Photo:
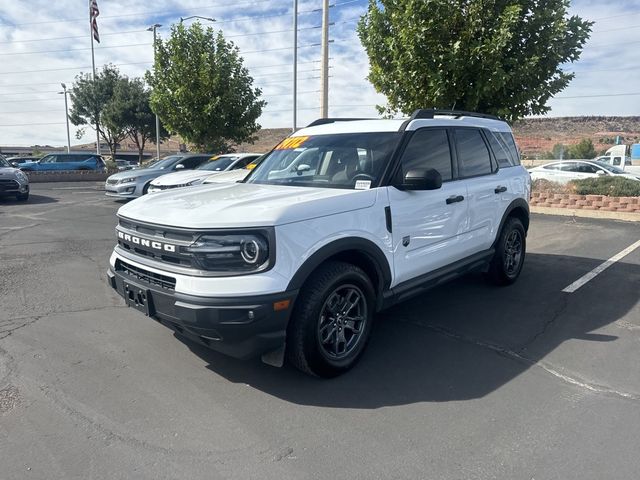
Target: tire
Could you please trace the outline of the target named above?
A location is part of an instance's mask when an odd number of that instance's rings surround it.
[[[29,197],[29,192],[25,192],[27,193],[17,194],[16,195],[16,199],[19,201],[27,201]]]
[[[496,243],[496,251],[491,261],[487,275],[488,280],[497,285],[503,286],[513,284],[518,278],[520,274],[524,263],[526,251],[526,233],[522,222],[517,218],[513,217],[509,217],[505,222]]]
[[[335,377],[347,371],[355,365],[364,351],[371,333],[375,303],[375,294],[371,281],[364,271],[348,262],[329,261],[314,272],[305,284],[296,302],[287,333],[287,359],[298,369],[308,374],[325,378]],[[351,308],[347,307],[348,303],[352,303]],[[343,315],[348,308],[348,315]]]
[[[146,195],[148,192],[149,187],[151,182],[149,182],[143,186],[142,195]]]

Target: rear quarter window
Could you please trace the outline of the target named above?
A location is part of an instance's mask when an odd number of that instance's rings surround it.
[[[498,132],[488,131],[487,136],[491,149],[492,150],[500,168],[505,168],[520,165],[520,155],[513,136],[510,132]]]

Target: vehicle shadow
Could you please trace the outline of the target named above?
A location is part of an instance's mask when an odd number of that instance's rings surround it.
[[[602,262],[601,260],[555,255],[529,254],[520,279],[515,285],[499,288],[487,284],[480,275],[467,276],[379,314],[370,343],[359,364],[351,371],[336,379],[322,380],[309,377],[288,366],[278,369],[264,365],[257,360],[244,362],[228,358],[178,336],[193,352],[207,362],[207,367],[233,382],[247,384],[268,394],[297,404],[343,408],[367,409],[420,402],[440,402],[465,400],[483,397],[499,388],[539,361],[565,341],[572,339],[588,341],[616,341],[617,337],[592,332],[623,317],[636,303],[640,266],[622,263],[615,264],[590,284],[572,294],[560,291]],[[596,281],[603,291],[616,291],[615,302],[604,302],[588,291]]]
[[[25,205],[44,204],[57,203],[60,201],[57,199],[52,197],[36,194],[31,193],[27,201],[18,201],[14,196],[8,197],[0,197],[0,204],[11,205],[13,204],[18,205]]]

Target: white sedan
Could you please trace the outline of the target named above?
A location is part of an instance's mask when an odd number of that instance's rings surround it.
[[[212,176],[218,175],[223,172],[237,170],[244,170],[246,166],[261,156],[262,154],[244,153],[220,155],[214,157],[209,161],[192,170],[172,173],[161,176],[152,181],[149,187],[149,193],[153,193],[175,188],[199,185]]]
[[[529,169],[529,172],[533,181],[540,179],[551,181],[564,184],[572,180],[577,180],[609,176],[613,176],[627,178],[634,180],[640,180],[640,177],[626,172],[621,169],[605,163],[596,161],[571,160],[553,162]]]

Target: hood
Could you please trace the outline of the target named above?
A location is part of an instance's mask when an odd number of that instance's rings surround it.
[[[0,167],[0,176],[7,177],[15,177],[15,174],[20,170],[13,167]]]
[[[148,178],[152,178],[163,175],[169,173],[165,170],[159,169],[136,169],[134,170],[128,170],[116,173],[108,177],[109,180],[122,180],[128,178],[137,178],[141,177]]]
[[[183,171],[174,172],[162,175],[153,181],[152,185],[166,186],[169,185],[178,185],[185,184],[191,181],[199,179],[204,179],[216,172],[201,170],[185,170]]]
[[[237,183],[224,183],[204,185],[185,189],[171,190],[141,197],[121,207],[117,214],[132,220],[168,226],[199,229],[272,226],[284,224],[366,208],[375,203],[378,189],[364,190],[355,190],[283,186]]]
[[[207,184],[214,183],[234,183],[244,179],[252,171],[247,169],[237,169],[232,171],[221,172],[214,174],[208,177],[203,183]]]

